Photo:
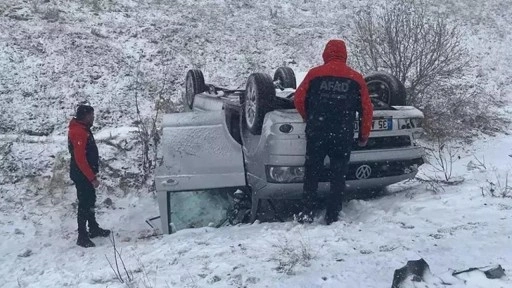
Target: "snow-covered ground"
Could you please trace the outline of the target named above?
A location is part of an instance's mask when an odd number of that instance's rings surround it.
[[[112,207],[102,203],[107,194],[99,190],[99,221],[103,226],[114,229],[118,247],[128,270],[132,271],[137,287],[390,287],[394,270],[403,266],[407,261],[423,258],[429,263],[432,273],[447,282],[457,284],[449,287],[512,287],[512,275],[498,280],[481,279],[477,276],[470,278],[466,286],[449,275],[455,270],[499,264],[508,271],[512,265],[512,191],[508,193],[509,198],[492,197],[488,181],[496,183],[497,176],[503,187],[507,172],[512,170],[512,136],[501,136],[477,141],[474,146],[459,154],[462,158],[454,163],[454,177],[466,179],[461,185],[444,186],[445,191],[429,192],[426,185],[415,181],[392,186],[385,196],[369,200],[353,200],[344,204],[341,220],[328,227],[318,222],[304,226],[295,222],[277,223],[260,223],[232,227],[188,229],[169,235],[152,237],[153,230],[143,221],[157,213],[156,202],[150,197],[129,196],[115,199]],[[0,256],[1,254],[0,277],[4,287],[126,287],[116,280],[106,258],[113,262],[113,248],[108,239],[94,240],[98,247],[91,249],[80,248],[74,244],[76,237],[75,211],[71,204],[74,200],[74,190],[69,186],[60,196],[50,197],[19,192],[24,198],[2,199]],[[422,170],[422,176],[432,175],[427,164]],[[476,163],[475,156],[486,166],[469,164]]]
[[[464,179],[463,184],[438,186],[433,193],[430,184],[414,181],[390,187],[385,196],[369,200],[353,200],[345,204],[341,221],[332,225],[287,223],[259,223],[234,227],[192,229],[157,237],[144,220],[159,213],[155,198],[140,181],[140,147],[134,139],[134,89],[140,93],[139,103],[144,116],[151,116],[155,105],[163,103],[172,111],[178,109],[185,69],[200,67],[208,79],[228,86],[241,84],[247,75],[256,70],[270,73],[284,61],[294,62],[293,67],[300,71],[320,62],[321,49],[328,38],[350,36],[350,13],[370,1],[233,1],[188,0],[172,1],[94,1],[35,1],[0,0],[0,134],[0,221],[0,287],[128,287],[116,279],[108,263],[115,258],[109,239],[95,239],[96,249],[84,249],[76,246],[76,193],[67,176],[68,155],[65,136],[66,126],[76,101],[87,99],[99,109],[96,133],[104,166],[102,187],[98,191],[98,217],[101,225],[114,230],[118,247],[128,270],[134,275],[133,287],[390,287],[394,271],[410,260],[425,258],[433,274],[454,285],[446,287],[512,287],[512,198],[499,195],[512,180],[512,136],[483,137],[461,148],[453,170],[454,179]],[[512,99],[512,33],[512,5],[509,0],[479,1],[431,1],[435,6],[463,26],[464,38],[475,64],[474,70],[485,92],[505,101]],[[499,280],[488,280],[479,275],[470,276],[466,285],[450,276],[452,271],[501,263],[508,275]],[[419,176],[426,178],[436,176],[429,165],[424,165]]]

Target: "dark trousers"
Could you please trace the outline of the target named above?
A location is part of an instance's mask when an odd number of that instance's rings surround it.
[[[98,228],[98,223],[96,222],[94,209],[96,200],[96,193],[95,189],[91,183],[86,179],[73,179],[77,190],[78,206],[77,218],[78,226],[78,233],[85,235],[87,234],[86,223],[88,224],[89,230]]]
[[[343,195],[345,188],[345,181],[348,170],[348,164],[350,159],[352,138],[328,134],[310,134],[305,136],[307,141],[306,150],[305,172],[304,187],[304,202],[306,209],[312,209],[317,200],[317,193],[319,180],[325,172],[324,163],[326,156],[329,156],[330,162],[330,191],[326,198],[326,207],[328,212],[335,213],[341,210]]]

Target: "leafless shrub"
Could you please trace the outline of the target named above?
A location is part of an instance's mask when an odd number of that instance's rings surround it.
[[[487,169],[486,161],[485,160],[485,156],[482,156],[482,158],[480,158],[475,154],[474,156],[473,154],[473,159],[469,161],[467,165],[467,169],[470,171],[475,170],[486,171]]]
[[[137,123],[138,132],[137,130],[138,141],[142,146],[142,152],[141,156],[142,160],[142,170],[144,177],[144,182],[146,182],[151,176],[157,164],[158,156],[158,148],[161,138],[160,131],[157,125],[160,111],[159,109],[155,109],[155,114],[149,117],[144,117],[141,113],[139,105],[139,91],[144,91],[141,80],[140,61],[137,67],[134,91],[135,103],[137,118]],[[163,87],[160,91],[164,91]]]
[[[351,45],[355,48],[354,63],[364,72],[383,70],[389,71],[406,85],[408,95],[407,102],[422,109],[426,116],[425,127],[430,136],[445,137],[449,136],[464,137],[472,130],[482,130],[486,132],[496,131],[496,125],[492,125],[498,117],[494,116],[489,107],[494,101],[489,95],[485,95],[479,85],[473,85],[477,80],[469,74],[471,60],[468,52],[462,44],[461,30],[444,15],[430,11],[427,4],[420,0],[395,0],[383,6],[368,6],[355,15],[355,34]]]
[[[512,198],[512,183],[509,179],[510,171],[506,171],[504,174],[500,174],[497,169],[493,169],[493,176],[490,181],[489,179],[486,180],[487,184],[485,187],[481,187],[482,192],[482,196],[491,195],[489,196],[495,197],[508,198]]]
[[[432,147],[424,147],[428,154],[429,158],[429,163],[433,170],[438,173],[442,173],[442,179],[439,179],[446,184],[458,184],[459,181],[452,181],[453,171],[453,164],[461,158],[458,155],[458,149],[453,147],[452,145],[443,138],[437,138]]]
[[[354,55],[358,65],[367,70],[387,69],[404,83],[408,83],[409,100],[413,103],[419,98],[424,97],[424,93],[436,84],[457,75],[468,68],[467,52],[461,44],[461,35],[458,27],[448,23],[445,17],[435,17],[429,14],[425,3],[412,0],[396,0],[378,10],[367,6],[364,11],[357,14],[356,21],[356,37],[354,43],[358,53]]]
[[[34,14],[36,14],[40,13],[40,9],[39,4],[40,4],[40,0],[32,0],[30,4],[31,4],[31,9]],[[2,14],[1,12],[0,14]]]
[[[116,281],[117,280],[128,288],[151,288],[156,287],[156,278],[152,282],[149,277],[149,273],[146,267],[139,257],[137,257],[137,263],[138,267],[133,270],[129,270],[126,265],[120,250],[117,248],[116,243],[115,237],[112,233],[109,238],[113,248],[114,254],[114,258],[115,259],[111,260],[105,255],[111,269],[114,273]]]
[[[89,0],[89,3],[94,11],[98,11],[97,12],[102,10],[102,2],[104,1],[100,0]]]
[[[147,269],[146,268],[144,264],[141,260],[142,259],[138,258],[137,261],[140,268],[141,269],[139,269],[142,274],[142,279],[139,281],[143,283],[140,286],[144,288],[151,288],[155,287],[156,284],[156,280],[155,280],[153,285],[152,281],[149,278]]]
[[[428,176],[418,177],[417,175],[416,180],[422,183],[426,184],[426,190],[431,192],[435,194],[439,194],[445,192],[445,189],[443,185],[443,181],[435,177]],[[408,198],[412,199],[413,194],[414,195],[412,191],[411,193],[407,193],[406,196],[408,196]]]
[[[432,175],[417,176],[415,180],[427,184],[427,189],[435,193],[443,192],[445,191],[443,185],[457,185],[463,182],[464,178],[453,177],[453,164],[461,158],[458,155],[459,150],[452,145],[446,138],[437,138],[437,140],[433,143],[431,147],[424,147],[428,155],[427,162],[433,173]]]
[[[49,22],[57,22],[60,18],[60,11],[58,8],[52,7],[54,8],[49,8],[45,10],[42,16],[43,21],[44,20],[46,20]]]
[[[114,234],[111,234],[110,239],[113,248],[114,254],[113,264],[105,254],[105,256],[111,268],[115,275],[116,279],[120,281],[120,283],[126,284],[129,288],[134,281],[134,277],[132,272],[127,269],[124,261],[121,254],[117,248]],[[123,271],[121,273],[120,265]]]
[[[277,7],[276,9],[273,9],[271,6],[270,11],[270,18],[272,19],[276,19],[278,16],[278,11]]]
[[[14,142],[6,142],[4,143],[0,142],[0,184],[13,183],[17,183],[23,179],[23,175],[20,170],[22,169],[20,164],[14,156],[12,149]]]
[[[310,244],[302,239],[298,240],[297,243],[293,243],[287,238],[285,237],[280,241],[271,246],[277,249],[274,257],[270,260],[276,261],[279,265],[275,268],[279,273],[284,273],[290,275],[294,274],[294,268],[299,264],[307,268],[310,264],[310,261],[314,258]]]

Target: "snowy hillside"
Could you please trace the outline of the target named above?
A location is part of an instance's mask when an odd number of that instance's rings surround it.
[[[412,181],[391,187],[382,198],[367,200],[353,200],[345,204],[341,221],[327,227],[319,223],[300,225],[296,223],[259,223],[234,227],[193,229],[158,237],[143,220],[158,215],[157,203],[141,176],[140,145],[137,141],[136,94],[144,118],[154,117],[156,105],[168,112],[180,111],[184,76],[187,69],[202,68],[208,81],[234,87],[244,84],[247,76],[254,71],[271,73],[285,62],[299,72],[320,63],[323,46],[332,37],[351,38],[351,15],[366,4],[386,1],[301,1],[125,0],[0,0],[0,287],[390,287],[394,270],[403,266],[409,260],[423,258],[429,263],[432,273],[455,287],[512,287],[512,195],[505,181],[512,181],[512,135],[485,136],[459,149],[453,175],[465,181],[460,185],[436,187],[434,194],[431,184]],[[113,248],[107,239],[94,240],[99,247],[87,250],[76,246],[76,193],[67,176],[68,155],[65,132],[76,102],[86,100],[98,109],[95,131],[102,159],[102,186],[98,192],[98,217],[101,225],[113,229],[126,266],[134,278],[132,286],[120,283],[115,277],[106,258],[113,262]],[[464,39],[474,63],[473,73],[486,94],[503,101],[502,113],[510,113],[512,94],[512,2],[505,0],[482,1],[468,0],[430,1],[432,6],[463,27]],[[451,276],[452,271],[501,263],[507,274],[503,279],[489,280],[477,273],[468,276],[467,285]],[[435,175],[431,166],[424,165],[419,176],[425,178]]]

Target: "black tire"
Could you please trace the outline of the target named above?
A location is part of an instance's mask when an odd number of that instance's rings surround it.
[[[406,90],[404,84],[393,75],[386,72],[380,71],[378,72],[374,72],[365,77],[365,80],[367,84],[370,95],[377,95],[376,98],[381,101],[390,106],[406,106],[406,97],[407,99]]]
[[[241,99],[243,117],[242,118],[243,123],[253,135],[260,135],[262,130],[263,121],[266,113],[273,110],[273,101],[276,96],[274,85],[272,79],[268,74],[262,73],[253,73],[248,78],[244,95]]]
[[[203,74],[201,70],[197,69],[192,69],[187,72],[185,82],[185,97],[184,102],[188,108],[192,109],[194,103],[195,95],[206,91],[206,87]]]
[[[291,88],[296,89],[296,78],[293,70],[289,67],[280,67],[275,71],[273,80],[276,81],[280,81],[280,86],[283,88]]]

